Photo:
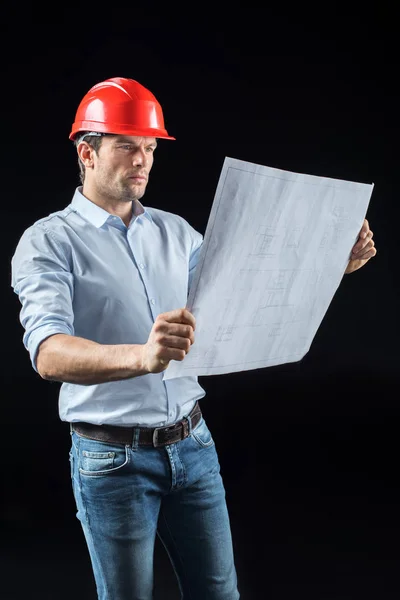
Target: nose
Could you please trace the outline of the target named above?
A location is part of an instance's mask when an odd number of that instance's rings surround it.
[[[137,148],[133,155],[132,160],[133,158],[133,164],[136,166],[146,166],[147,162],[147,158],[148,158],[144,150],[145,149]]]

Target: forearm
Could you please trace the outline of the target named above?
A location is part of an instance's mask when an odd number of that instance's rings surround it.
[[[83,338],[62,334],[56,334],[43,341],[39,348],[36,365],[39,373],[43,379],[85,385],[89,385],[131,378],[149,373],[142,367],[142,345],[125,344],[111,345],[103,345]]]

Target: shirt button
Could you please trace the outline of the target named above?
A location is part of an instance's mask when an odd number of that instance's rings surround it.
[[[142,263],[139,264],[140,269],[144,269],[145,267],[146,266]]]
[[[152,305],[155,305],[155,300],[153,297],[150,301]]]

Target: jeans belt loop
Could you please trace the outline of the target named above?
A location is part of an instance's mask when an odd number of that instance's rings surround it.
[[[186,439],[184,438],[187,437],[191,434],[192,428],[191,418],[189,415],[183,418],[183,432],[182,439]]]
[[[131,448],[134,452],[135,451],[138,449],[139,440],[139,436],[140,432],[139,428],[135,427],[133,432]]]

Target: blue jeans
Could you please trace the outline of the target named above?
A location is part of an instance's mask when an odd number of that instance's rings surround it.
[[[239,600],[233,553],[230,524],[218,458],[214,442],[203,417],[185,440],[163,447],[152,447],[132,445],[115,445],[90,439],[71,431],[72,442],[70,454],[72,484],[77,510],[77,517],[81,523],[90,555],[99,600],[151,600],[153,596],[153,560],[155,536],[158,535],[167,551],[179,584],[183,600]]]

